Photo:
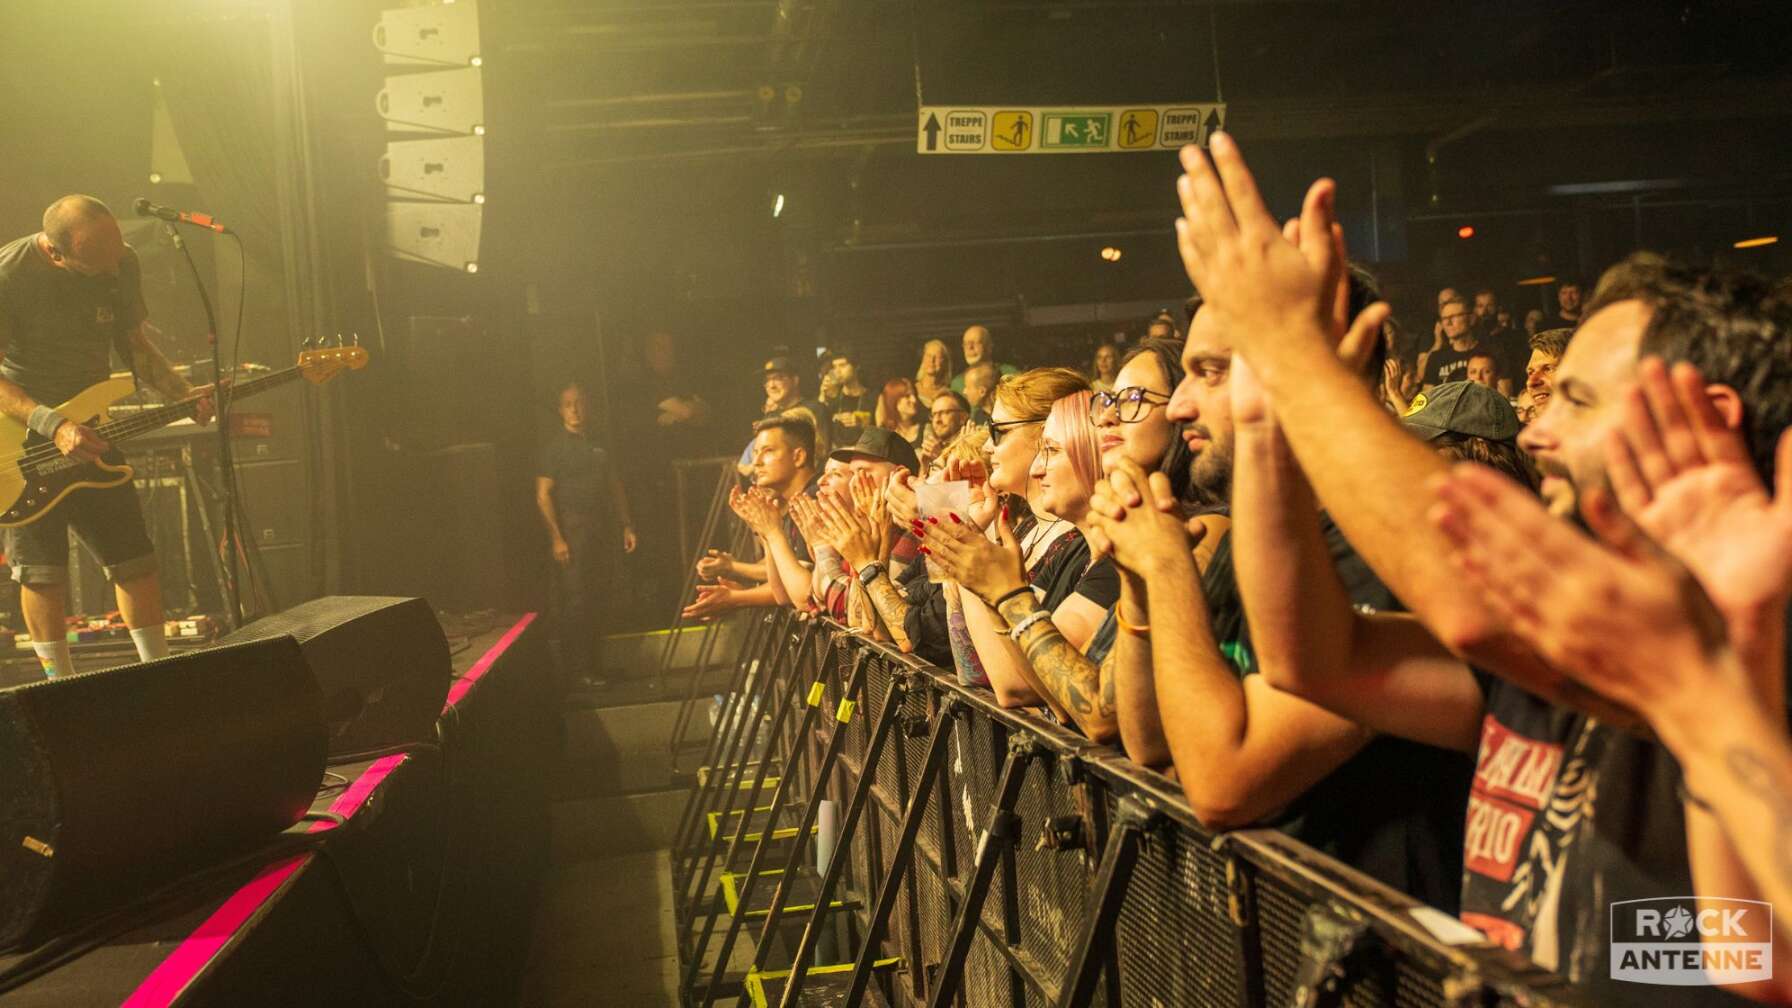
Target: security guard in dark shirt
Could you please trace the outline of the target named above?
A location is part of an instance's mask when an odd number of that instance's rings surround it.
[[[537,505],[550,537],[556,570],[556,614],[564,667],[568,678],[589,689],[605,685],[600,665],[601,644],[615,600],[607,598],[618,524],[622,551],[632,554],[637,544],[623,487],[604,449],[588,434],[586,397],[580,385],[570,383],[559,392],[557,407],[562,427],[544,446],[536,478]]]

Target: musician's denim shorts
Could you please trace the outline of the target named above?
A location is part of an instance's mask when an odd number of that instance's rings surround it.
[[[13,580],[25,584],[66,584],[69,579],[68,530],[72,528],[112,582],[126,581],[157,570],[157,561],[134,486],[129,482],[109,488],[84,488],[73,491],[41,518],[30,524],[5,530],[6,558]]]

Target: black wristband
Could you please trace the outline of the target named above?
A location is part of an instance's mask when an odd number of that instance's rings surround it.
[[[991,609],[999,611],[1001,605],[1011,599],[1019,596],[1025,593],[1031,593],[1031,585],[1023,585],[1007,592],[1000,596],[991,603]]]

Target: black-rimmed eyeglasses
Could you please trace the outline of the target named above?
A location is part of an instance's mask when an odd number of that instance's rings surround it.
[[[1006,433],[1016,428],[1031,424],[1041,423],[1043,421],[1031,420],[1013,420],[1015,421],[999,422],[992,421],[988,426],[990,437],[990,443],[992,447],[999,445]]]
[[[1118,418],[1121,423],[1134,423],[1142,421],[1155,407],[1167,404],[1171,396],[1142,387],[1134,386],[1108,392],[1097,392],[1092,397],[1093,412],[1097,417],[1111,409],[1118,407]]]

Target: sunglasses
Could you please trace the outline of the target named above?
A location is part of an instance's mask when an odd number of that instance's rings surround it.
[[[990,443],[992,447],[999,445],[1007,432],[1013,429],[1031,424],[1038,424],[1044,422],[1036,420],[1014,420],[1016,421],[998,422],[992,421],[988,426],[990,437]]]

